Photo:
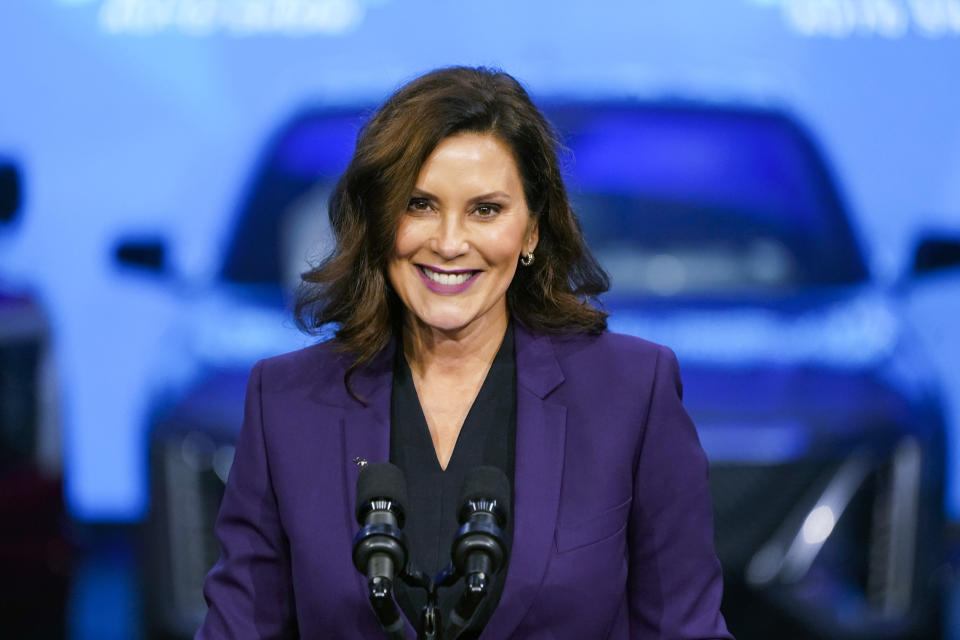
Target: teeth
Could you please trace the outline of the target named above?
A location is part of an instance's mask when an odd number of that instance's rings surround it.
[[[440,284],[449,285],[456,285],[464,283],[472,276],[472,272],[467,272],[456,274],[444,273],[440,273],[424,267],[422,270],[429,279]]]

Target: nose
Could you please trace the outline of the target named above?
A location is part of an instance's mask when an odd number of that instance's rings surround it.
[[[453,212],[446,212],[440,216],[432,241],[432,250],[443,259],[450,260],[466,253],[468,249],[467,231],[462,217]]]

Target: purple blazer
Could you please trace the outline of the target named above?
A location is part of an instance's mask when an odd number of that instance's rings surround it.
[[[502,597],[481,639],[731,639],[719,611],[723,577],[715,554],[706,461],[693,425],[682,406],[677,360],[670,350],[637,338],[617,334],[554,336],[533,334],[515,322],[517,413],[513,547]],[[256,363],[247,390],[243,424],[216,527],[223,554],[207,577],[204,592],[210,610],[196,639],[301,638],[316,639],[378,639],[384,637],[368,602],[364,579],[351,562],[357,468],[353,460],[388,461],[394,345],[353,375],[351,385],[367,406],[349,397],[342,381],[348,360],[325,343]],[[416,637],[408,622],[407,637]]]

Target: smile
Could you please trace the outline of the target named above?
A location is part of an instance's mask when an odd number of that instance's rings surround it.
[[[441,271],[422,265],[417,265],[417,267],[422,279],[429,289],[438,293],[458,293],[469,287],[480,273],[480,271],[472,270]]]

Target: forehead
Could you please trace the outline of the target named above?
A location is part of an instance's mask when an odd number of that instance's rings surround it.
[[[472,187],[506,189],[514,190],[522,188],[519,172],[510,147],[499,138],[491,134],[468,132],[445,138],[436,146],[422,166],[419,173],[416,187],[426,189],[441,187],[451,188],[456,187],[468,188]]]

